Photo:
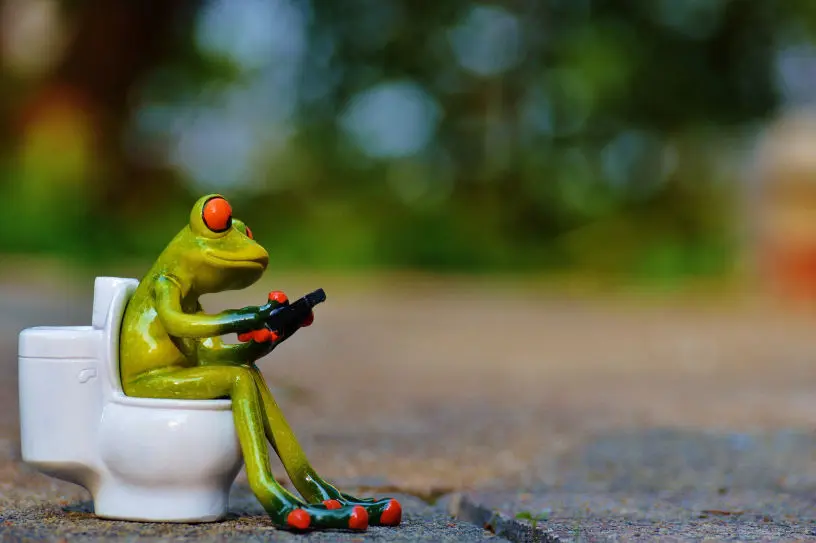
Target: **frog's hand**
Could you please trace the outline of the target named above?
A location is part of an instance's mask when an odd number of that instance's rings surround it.
[[[259,329],[243,331],[238,333],[238,340],[242,342],[254,341],[257,342],[275,342],[279,343],[290,337],[300,327],[310,326],[314,320],[314,314],[310,311],[302,323],[293,329],[287,332],[271,328],[268,324],[264,327]],[[260,308],[261,313],[266,317],[270,316],[279,308],[283,306],[289,306],[290,302],[286,294],[281,291],[271,291],[268,296],[268,303]]]
[[[239,341],[244,342],[253,341],[257,343],[277,342],[280,337],[279,333],[265,326],[259,329],[239,332],[237,336]],[[268,303],[260,308],[261,313],[265,315],[270,314],[277,308],[289,304],[288,296],[281,291],[271,291],[268,296]]]
[[[182,307],[182,290],[172,277],[162,276],[156,280],[153,293],[155,300],[155,306],[159,318],[170,336],[182,338],[205,338],[259,328],[264,319],[260,307],[249,307],[237,310],[229,310],[213,315],[185,313]]]
[[[278,315],[270,314],[270,318],[267,322],[267,327],[276,331],[281,337],[279,342],[283,342],[290,337],[302,327],[310,326],[314,320],[313,306],[325,301],[325,294],[322,289],[318,290],[299,299],[292,305],[283,293],[277,292],[270,293],[270,304],[277,303],[286,307],[285,312]],[[300,318],[300,322],[296,321]]]
[[[238,334],[238,341],[245,342],[253,341],[257,343],[277,342],[280,336],[275,332],[267,328],[261,328],[261,329]]]

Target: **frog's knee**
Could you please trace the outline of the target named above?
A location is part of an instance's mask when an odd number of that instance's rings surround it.
[[[233,367],[225,368],[228,372],[229,377],[234,393],[237,393],[249,391],[254,387],[254,380],[252,372],[248,367],[240,366],[235,366]]]

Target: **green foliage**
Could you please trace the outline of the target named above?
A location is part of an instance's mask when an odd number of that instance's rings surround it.
[[[523,511],[516,514],[515,519],[526,520],[530,522],[533,535],[534,541],[539,541],[539,535],[537,529],[538,522],[542,521],[543,522],[549,520],[549,511],[541,511],[538,515],[534,515],[529,511]]]
[[[30,127],[0,139],[0,197],[15,204],[0,216],[0,252],[52,254],[88,262],[123,257],[151,259],[186,220],[187,209],[203,191],[222,191],[271,252],[276,266],[324,268],[416,268],[442,271],[571,270],[661,282],[728,271],[736,249],[732,208],[741,187],[723,172],[723,160],[734,154],[733,132],[770,118],[780,104],[775,58],[784,44],[808,43],[815,30],[812,1],[758,2],[751,0],[571,0],[523,1],[489,7],[464,0],[426,4],[406,0],[294,1],[287,5],[304,14],[302,57],[296,57],[295,100],[285,125],[264,122],[266,111],[286,101],[285,88],[272,86],[280,58],[265,67],[246,68],[228,54],[201,50],[197,22],[210,4],[190,3],[159,29],[144,27],[143,35],[109,36],[111,50],[130,50],[119,38],[144,44],[134,54],[140,62],[116,64],[117,73],[96,73],[93,48],[74,51],[71,75],[70,84],[87,93],[95,116],[113,121],[87,131],[82,117],[42,136]],[[400,80],[417,86],[440,113],[428,142],[403,155],[377,156],[344,130],[343,116],[367,91]],[[212,111],[225,115],[196,136],[212,138],[257,122],[252,153],[231,153],[234,137],[199,154],[224,153],[207,168],[185,170],[166,157],[179,137],[178,127]],[[1,97],[6,117],[53,82],[47,79],[15,80]],[[229,177],[205,187],[201,178],[226,163],[247,168],[248,183]],[[76,1],[72,13],[81,32],[97,25],[92,5]],[[104,81],[130,81],[124,101],[121,88]],[[479,39],[463,46],[455,41],[470,34]],[[513,51],[496,49],[501,42],[517,44]],[[488,29],[462,29],[475,20]],[[398,128],[411,135],[410,117]],[[162,30],[162,43],[150,37]]]

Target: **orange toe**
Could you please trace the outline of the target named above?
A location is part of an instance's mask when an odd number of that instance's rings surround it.
[[[349,528],[355,530],[366,530],[368,526],[368,513],[363,507],[358,505],[354,507],[351,515],[349,521]]]
[[[400,503],[396,500],[392,499],[384,510],[380,518],[380,523],[385,526],[395,526],[399,525],[401,521],[402,511]]]
[[[287,523],[291,526],[300,530],[305,530],[309,527],[310,523],[310,516],[307,512],[302,509],[294,509],[287,517]]]
[[[331,510],[340,509],[341,505],[339,501],[332,499],[327,500],[323,501],[323,505],[325,505],[327,509]]]

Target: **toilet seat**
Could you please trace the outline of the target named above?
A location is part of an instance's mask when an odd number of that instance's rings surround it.
[[[159,399],[135,397],[128,396],[120,392],[112,395],[110,399],[110,403],[134,407],[153,408],[184,410],[196,410],[219,411],[231,410],[232,402],[227,399],[203,400],[189,400]]]

